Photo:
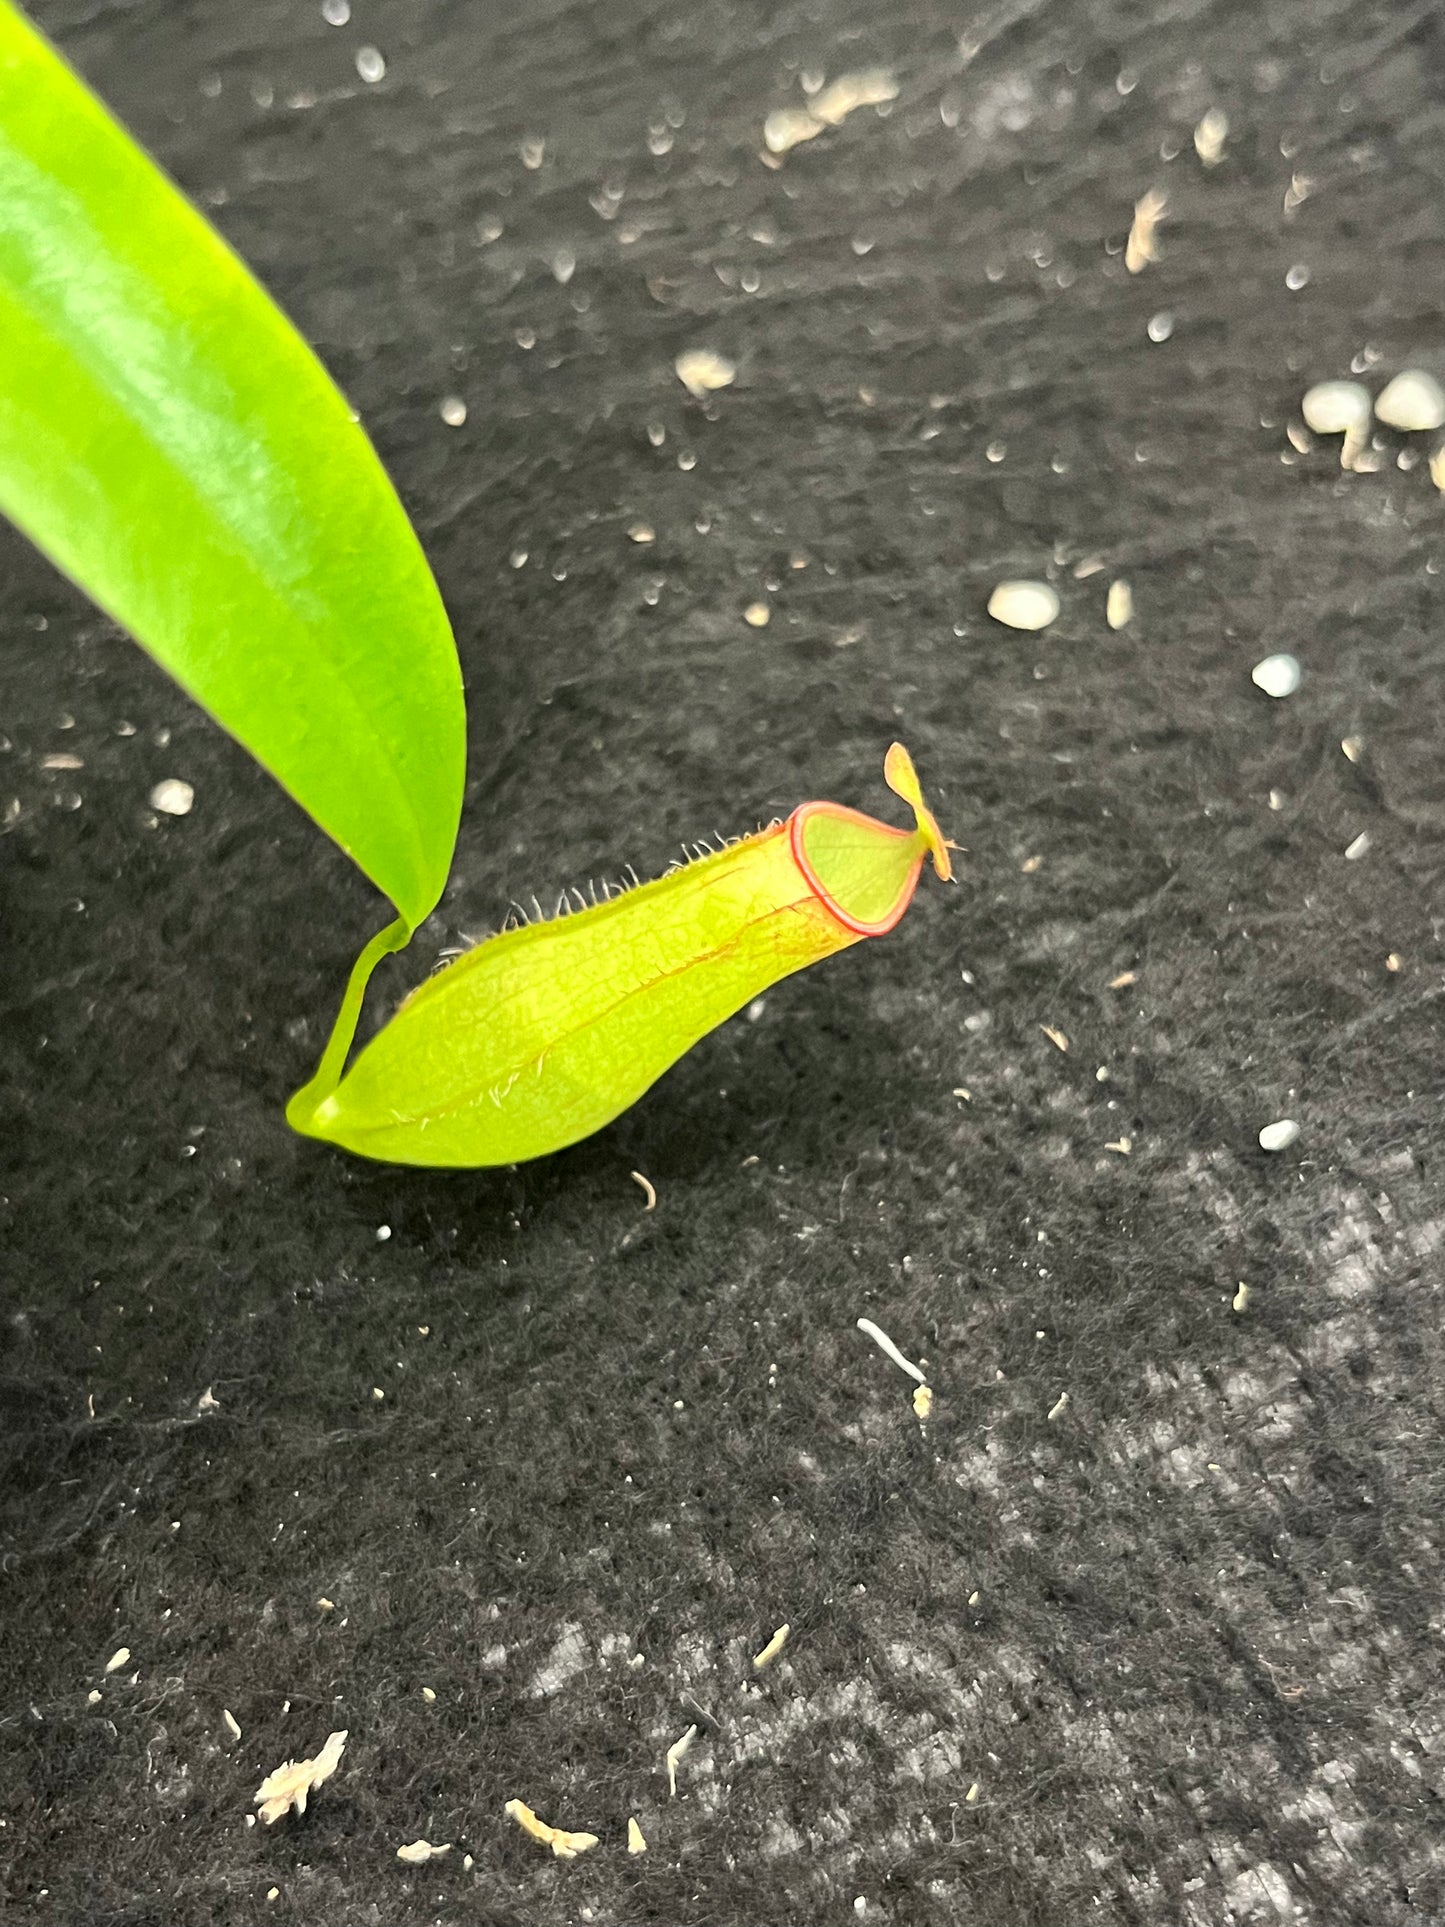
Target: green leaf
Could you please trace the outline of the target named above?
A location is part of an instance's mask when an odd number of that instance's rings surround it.
[[[413,928],[438,901],[454,845],[464,774],[464,708],[455,646],[437,588],[401,505],[354,415],[315,357],[247,270],[16,9],[0,3],[0,508],[262,762],[388,896]]]

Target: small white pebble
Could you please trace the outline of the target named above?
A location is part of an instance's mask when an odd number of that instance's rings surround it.
[[[325,21],[335,27],[345,26],[351,19],[351,9],[348,0],[322,0],[321,12]]]
[[[107,1662],[104,1669],[105,1674],[110,1675],[118,1671],[128,1663],[131,1657],[131,1650],[126,1646],[121,1646],[111,1657]]]
[[[435,1703],[437,1696],[436,1691],[429,1686],[423,1686],[421,1690],[422,1697],[426,1703],[431,1704]]]
[[[377,1243],[383,1243],[389,1241],[393,1235],[391,1227],[387,1224],[381,1224],[376,1231],[375,1236]]]
[[[171,816],[184,816],[191,811],[194,801],[194,790],[192,785],[180,779],[165,779],[154,786],[149,795],[150,806],[160,813]]]
[[[1363,857],[1368,851],[1371,845],[1371,840],[1368,832],[1362,832],[1345,848],[1344,855],[1347,860],[1356,861]]]
[[[1127,625],[1133,617],[1133,600],[1131,586],[1125,579],[1118,579],[1111,583],[1107,596],[1106,607],[1106,620],[1110,630],[1117,630]]]
[[[524,166],[530,171],[540,170],[545,158],[545,138],[537,136],[528,136],[523,141],[520,148],[520,157]]]
[[[460,397],[453,395],[444,398],[440,405],[441,420],[447,425],[454,428],[464,426],[468,413],[466,403]]]
[[[647,545],[655,542],[655,532],[652,526],[644,521],[639,521],[632,524],[628,530],[629,539],[636,544]]]
[[[710,392],[732,385],[737,370],[731,361],[711,350],[698,349],[683,352],[675,358],[674,369],[679,379],[695,399],[702,399]]]
[[[1261,1129],[1258,1135],[1259,1147],[1268,1152],[1277,1152],[1288,1148],[1296,1142],[1300,1135],[1300,1125],[1294,1119],[1282,1119],[1268,1125]]]
[[[857,1895],[853,1902],[853,1907],[856,1914],[861,1917],[866,1914],[868,1906],[867,1898],[863,1895]]]
[[[750,627],[759,628],[767,626],[771,617],[771,607],[764,601],[758,600],[748,605],[744,611],[744,620]]]
[[[1150,189],[1135,204],[1133,218],[1125,249],[1125,267],[1132,276],[1140,273],[1151,262],[1159,258],[1156,243],[1157,227],[1167,208],[1167,196],[1159,189]]]
[[[976,1804],[980,1794],[980,1786],[978,1782],[972,1782],[965,1794],[965,1804]]]
[[[1019,630],[1036,631],[1046,628],[1057,618],[1060,610],[1059,596],[1051,586],[1043,582],[1027,580],[1002,581],[994,588],[987,605],[987,613],[1000,623]]]
[[[1374,404],[1375,415],[1381,422],[1407,432],[1436,430],[1445,425],[1445,390],[1435,378],[1422,370],[1408,369],[1395,376],[1386,386]]]
[[[384,78],[386,71],[386,62],[379,50],[373,46],[367,45],[358,49],[355,56],[355,64],[358,75],[366,84],[375,84]]]
[[[1358,736],[1349,736],[1341,740],[1341,751],[1351,763],[1359,763],[1364,752],[1365,746],[1364,739]]]
[[[399,1847],[396,1851],[396,1857],[407,1864],[414,1865],[424,1864],[432,1858],[445,1854],[451,1850],[451,1843],[435,1845],[422,1838]]]
[[[1253,667],[1250,680],[1265,693],[1275,699],[1283,699],[1295,693],[1300,686],[1302,675],[1301,666],[1294,656],[1282,653],[1264,658]]]
[[[1313,385],[1302,398],[1301,411],[1306,425],[1318,435],[1362,433],[1370,420],[1371,406],[1370,394],[1361,384],[1339,380],[1330,380]]]
[[[719,387],[731,387],[739,372],[726,356],[713,354],[713,349],[688,349],[684,355],[678,355],[672,364],[675,375],[695,401],[700,401]]]
[[[1149,340],[1157,344],[1165,342],[1172,336],[1175,326],[1175,317],[1171,311],[1160,311],[1149,319],[1146,329]]]
[[[1310,276],[1310,268],[1304,264],[1295,264],[1288,269],[1285,276],[1285,286],[1292,292],[1299,291],[1309,284]]]
[[[101,1693],[98,1689],[92,1689],[87,1696],[87,1703],[90,1705],[95,1705],[100,1703],[103,1697]]]

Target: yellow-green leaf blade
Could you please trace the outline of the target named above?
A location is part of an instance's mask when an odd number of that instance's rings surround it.
[[[316,358],[240,262],[14,8],[0,0],[0,507],[270,770],[415,925],[440,896],[454,843],[463,780],[464,712],[455,646],[437,588],[402,508],[364,433]]]

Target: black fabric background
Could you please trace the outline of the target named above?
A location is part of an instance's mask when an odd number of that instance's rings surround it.
[[[749,828],[815,794],[883,813],[882,751],[901,735],[964,857],[956,888],[925,887],[899,932],[775,989],[591,1143],[519,1171],[448,1175],[370,1167],[287,1135],[281,1106],[316,1058],[347,966],[385,907],[263,775],[13,533],[0,538],[0,971],[4,1324],[0,1324],[0,1912],[16,1923],[949,1923],[1424,1927],[1445,1917],[1439,1118],[1441,497],[1387,434],[1378,472],[1343,476],[1332,448],[1296,455],[1284,432],[1310,379],[1442,363],[1445,33],[1432,3],[1097,0],[1090,4],[717,0],[362,0],[339,30],[313,4],[43,1],[37,17],[258,270],[357,403],[420,529],[453,611],[472,702],[468,812],[443,911],[378,984],[374,1010],[529,893],[666,865],[684,839]],[[893,67],[901,96],[766,168],[763,116],[801,97],[799,74]],[[303,1820],[247,1829],[255,1785],[344,1726],[346,1759]],[[982,613],[996,579],[1054,578],[1064,614],[1040,637],[1003,631]],[[1171,196],[1159,263],[1131,280],[1119,254],[1135,199],[1156,184]],[[903,1376],[853,1328],[863,1314],[928,1363],[938,1404],[921,1430]],[[501,1818],[512,1796],[603,1844],[558,1863]],[[694,344],[732,355],[739,379],[703,411],[671,372]],[[1277,648],[1301,657],[1303,688],[1276,705],[1248,677]],[[147,792],[169,774],[196,785],[189,818],[147,823]],[[1226,161],[1203,170],[1189,134],[1209,106],[1231,117]],[[1135,623],[1108,631],[1103,591],[1116,572],[1134,583]],[[662,1755],[690,1722],[701,1729],[669,1802]],[[1292,1152],[1262,1154],[1257,1129],[1288,1114],[1304,1127]],[[782,1619],[794,1638],[760,1682],[747,1661]],[[393,1857],[420,1834],[454,1849],[422,1870]],[[355,76],[365,43],[389,62],[377,87]],[[740,616],[772,578],[771,626]]]

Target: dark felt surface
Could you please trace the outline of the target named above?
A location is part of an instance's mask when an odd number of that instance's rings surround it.
[[[774,990],[590,1144],[514,1173],[434,1175],[367,1166],[287,1136],[280,1108],[319,1050],[345,967],[385,910],[263,776],[14,535],[0,541],[3,1349],[0,1353],[0,1903],[13,1922],[944,1923],[1423,1927],[1445,1916],[1439,1143],[1441,504],[1422,463],[1343,477],[1331,449],[1295,456],[1284,428],[1311,378],[1442,361],[1441,24],[1432,4],[813,5],[362,0],[341,30],[306,4],[44,3],[37,15],[267,280],[358,404],[419,525],[453,610],[472,701],[472,781],[452,892],[376,1007],[522,895],[668,863],[681,839],[748,828],[813,793],[881,810],[884,747],[904,737],[964,858],[958,888],[926,887],[899,933]],[[763,167],[762,117],[800,96],[798,74],[885,64],[899,101]],[[245,1827],[261,1776],[341,1727],[349,1750],[304,1820]],[[994,580],[1052,577],[1065,611],[1046,636],[1008,633],[982,614]],[[1131,280],[1119,256],[1133,201],[1156,183],[1171,195],[1159,263]],[[512,1796],[603,1843],[573,1865],[554,1861],[501,1819]],[[853,1328],[864,1313],[928,1363],[938,1403],[922,1431],[904,1377]],[[732,355],[738,382],[703,411],[670,371],[693,344]],[[1248,670],[1279,647],[1305,664],[1300,694],[1273,705]],[[1227,161],[1204,171],[1189,132],[1212,104],[1232,119]],[[189,818],[149,823],[147,791],[168,774],[196,785]],[[1116,572],[1134,583],[1136,622],[1110,634],[1103,591]],[[702,1728],[669,1802],[662,1755],[690,1722]],[[794,1639],[760,1684],[747,1658],[785,1618]],[[1255,1133],[1284,1114],[1304,1127],[1294,1150],[1268,1158]],[[419,1834],[454,1850],[418,1871],[393,1856]],[[364,43],[388,59],[380,86],[355,78]],[[770,627],[740,616],[772,579]]]

